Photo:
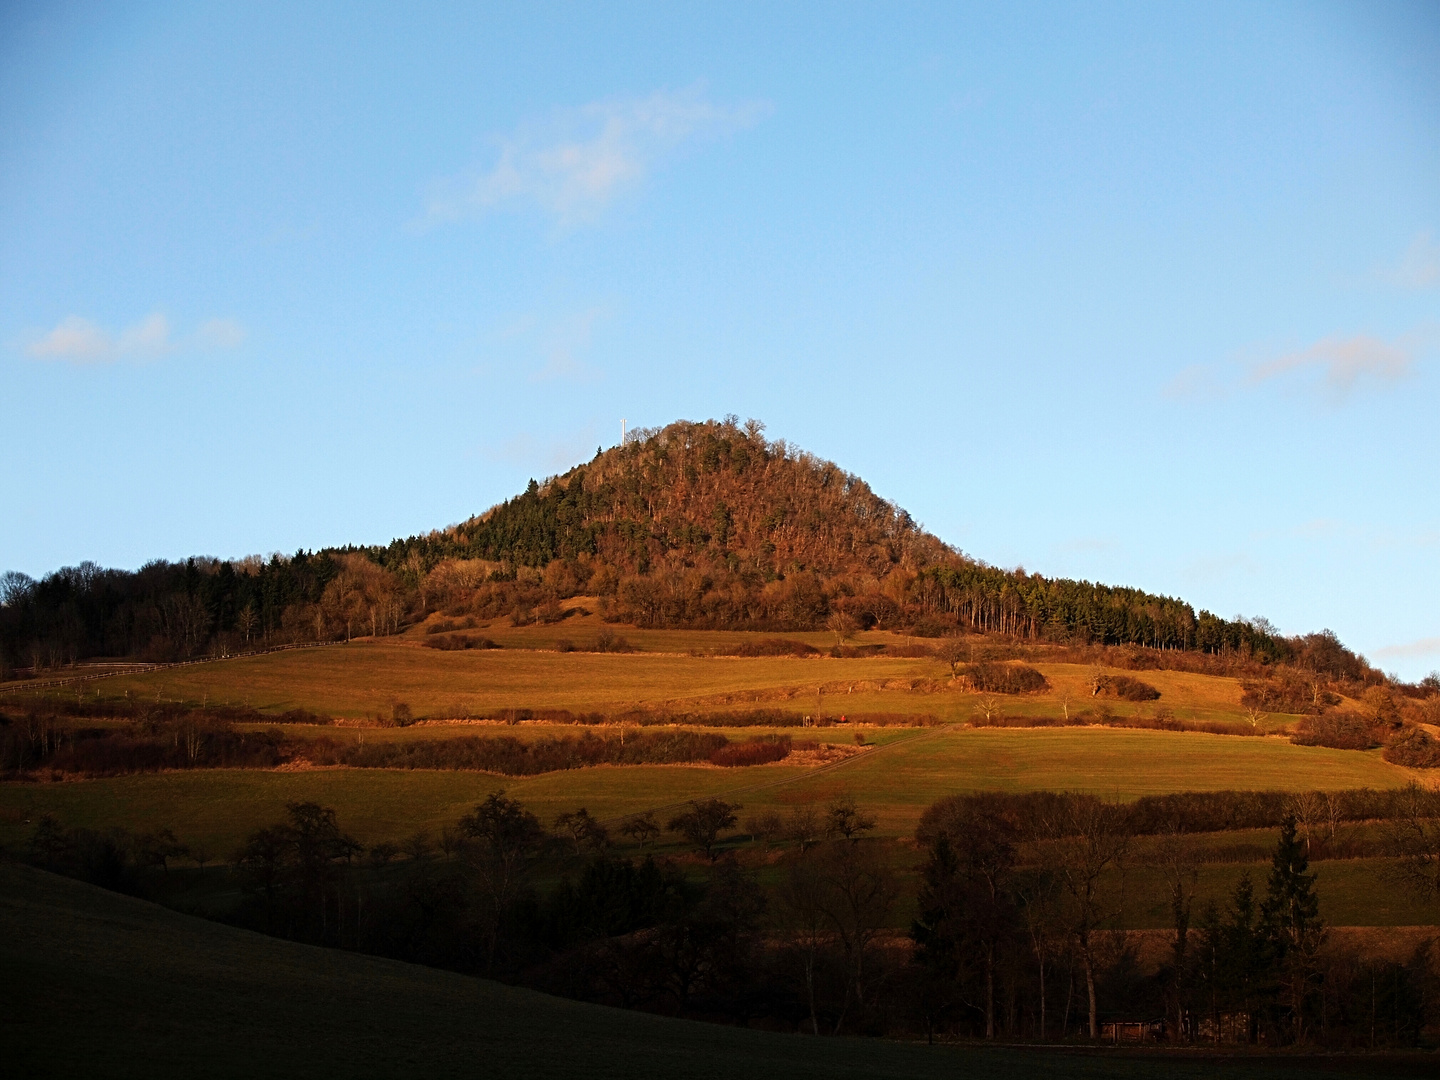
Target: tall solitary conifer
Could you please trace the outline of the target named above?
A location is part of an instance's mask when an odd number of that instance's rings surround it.
[[[1315,958],[1325,934],[1315,890],[1316,874],[1308,872],[1308,858],[1304,843],[1297,838],[1296,819],[1290,814],[1282,824],[1281,836],[1273,857],[1266,899],[1262,906],[1262,916],[1281,966],[1286,1002],[1290,1008],[1295,1040],[1300,1041],[1304,1035],[1304,1008],[1311,982],[1317,978]]]

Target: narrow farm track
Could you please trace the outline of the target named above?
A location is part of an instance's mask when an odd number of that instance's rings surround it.
[[[851,755],[800,774],[766,782],[745,785],[721,792],[716,797],[730,798],[734,796],[753,794],[811,780],[818,776],[833,772],[849,764],[861,761],[870,762],[877,756],[902,746],[909,747],[920,741],[932,738],[953,729],[954,725],[947,724],[932,728],[915,735],[897,739],[864,753]],[[647,808],[645,812],[657,814],[687,806],[692,800],[680,800]],[[602,823],[608,825],[620,823],[633,815],[622,815],[603,819]]]

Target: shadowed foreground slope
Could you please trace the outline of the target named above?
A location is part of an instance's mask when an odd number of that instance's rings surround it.
[[[594,1007],[413,965],[290,943],[207,922],[25,867],[0,864],[0,1037],[7,1076],[381,1076],[626,1077],[903,1077],[1146,1076],[1161,1068],[1175,1078],[1231,1073],[1244,1076],[1417,1075],[1430,1063],[1421,1058],[1334,1061],[1335,1073],[1320,1061],[1208,1061],[984,1051],[768,1034]]]

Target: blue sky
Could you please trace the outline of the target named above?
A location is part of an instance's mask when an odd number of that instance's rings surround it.
[[[862,476],[947,541],[992,564],[1146,587],[1228,615],[1265,615],[1288,633],[1330,627],[1385,668],[1413,678],[1440,666],[1440,10],[1433,5],[513,5],[113,5],[16,3],[0,10],[0,448],[7,466],[0,508],[0,567],[38,574],[88,558],[110,565],[387,540],[460,520],[618,440],[622,416],[633,426],[737,414]]]

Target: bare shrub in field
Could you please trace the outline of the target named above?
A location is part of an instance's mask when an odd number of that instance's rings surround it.
[[[1380,745],[1372,724],[1362,717],[1352,713],[1334,713],[1302,718],[1290,740],[1297,745],[1318,746],[1341,749],[1368,750]]]
[[[611,630],[606,628],[601,630],[597,637],[593,651],[601,653],[628,653],[636,651],[625,637],[616,634]]]
[[[1159,691],[1151,685],[1133,677],[1124,675],[1101,675],[1092,683],[1093,696],[1106,697],[1135,702],[1156,700],[1161,696]]]
[[[1291,668],[1281,668],[1267,678],[1245,680],[1242,684],[1242,705],[1246,707],[1289,713],[1319,713],[1341,702],[1340,696],[1324,688],[1322,677],[1311,672],[1304,672]]]
[[[430,635],[453,632],[454,631],[473,628],[476,624],[475,619],[469,616],[459,619],[441,619],[425,627],[425,634]]]
[[[316,765],[346,765],[358,768],[472,770],[522,776],[608,764],[677,764],[709,760],[713,754],[729,745],[723,734],[679,730],[675,731],[631,733],[624,738],[597,736],[588,732],[577,737],[544,738],[527,742],[508,736],[460,736],[442,739],[369,741],[362,744],[323,739],[306,742],[306,756]]]
[[[1026,665],[982,662],[959,667],[958,673],[968,679],[973,690],[983,693],[1020,694],[1039,693],[1049,689],[1049,683],[1038,670]]]
[[[723,654],[744,657],[795,656],[820,656],[820,649],[798,640],[773,637],[743,642]]]
[[[972,725],[977,726],[1003,726],[1002,703],[992,695],[985,695],[980,698],[976,705],[976,717],[972,719]]]
[[[884,655],[888,657],[907,658],[927,658],[937,655],[936,651],[927,646],[916,644],[897,644],[884,646]]]
[[[792,746],[788,734],[776,737],[753,739],[743,743],[733,743],[719,748],[708,757],[712,764],[727,767],[740,767],[771,763],[782,760],[789,756]]]
[[[1421,727],[1407,726],[1391,738],[1383,753],[1384,760],[1395,764],[1412,768],[1440,768],[1440,743]]]
[[[502,648],[499,644],[485,636],[473,637],[462,634],[439,634],[432,637],[427,637],[422,643],[425,647],[445,651],[460,651],[474,649],[495,649]]]

